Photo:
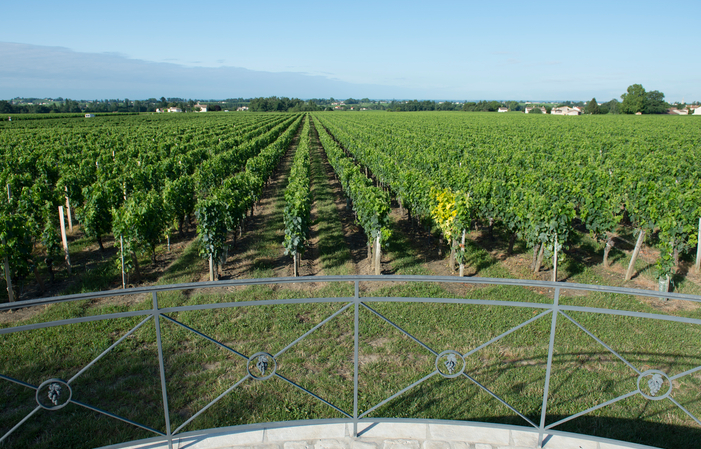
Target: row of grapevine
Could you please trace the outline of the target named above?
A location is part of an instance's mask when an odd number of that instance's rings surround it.
[[[295,122],[296,116],[277,115],[235,116],[226,120],[214,117],[210,120],[173,120],[168,117],[152,121],[148,116],[121,118],[120,122],[71,122],[71,126],[47,123],[42,128],[30,123],[0,134],[0,182],[7,187],[9,201],[0,201],[0,213],[3,219],[0,225],[0,256],[7,260],[8,276],[21,285],[32,271],[40,282],[37,270],[40,260],[36,248],[41,243],[46,251],[44,260],[53,280],[52,266],[61,255],[57,208],[62,204],[72,205],[86,235],[95,238],[102,250],[102,237],[111,233],[117,239],[124,238],[127,269],[135,268],[138,276],[136,253],[147,252],[155,259],[155,245],[176,229],[182,232],[183,220],[194,213],[196,201],[209,197],[221,180],[243,170],[251,159],[275,142]],[[268,172],[268,161],[250,163],[249,176],[254,179]],[[252,198],[263,182],[248,180]]]
[[[263,187],[271,175],[288,148],[297,131],[302,120],[302,116],[292,117],[293,122],[276,140],[266,147],[257,155],[252,157],[246,161],[245,171],[233,171],[216,186],[211,189],[208,195],[203,196],[198,200],[195,213],[198,221],[197,231],[201,244],[200,255],[209,260],[210,268],[210,280],[214,280],[218,273],[220,264],[225,263],[228,251],[226,247],[227,235],[233,232],[235,236],[246,215],[246,211],[252,208],[255,202],[261,198]]]
[[[436,115],[388,116],[349,116],[345,114],[316,114],[339,142],[384,185],[388,186],[410,213],[435,221],[447,238],[456,243],[470,223],[476,220],[491,225],[499,219],[514,233],[511,242],[519,235],[534,251],[534,270],[538,269],[544,255],[556,253],[568,242],[576,219],[580,220],[594,236],[606,243],[605,258],[613,245],[617,226],[624,217],[636,227],[639,234],[655,232],[660,241],[661,256],[657,263],[657,277],[669,280],[676,255],[696,246],[698,218],[701,214],[701,191],[699,183],[698,149],[701,139],[697,128],[677,129],[689,125],[668,121],[632,122],[627,117],[578,121],[544,122],[532,117],[485,118],[476,114],[470,118],[442,115],[440,124]]]
[[[364,231],[368,239],[368,257],[373,254],[373,266],[377,275],[381,274],[381,248],[388,240],[391,235],[389,227],[390,197],[384,190],[374,186],[371,180],[362,173],[355,161],[348,157],[340,146],[329,134],[323,126],[319,126],[317,129],[321,143],[326,153],[327,157],[339,180],[344,191],[351,201],[358,222]]]
[[[304,123],[289,176],[289,181],[284,194],[285,202],[284,216],[285,234],[283,245],[285,249],[285,254],[293,256],[293,275],[298,276],[301,256],[308,238],[310,223],[311,202],[310,181],[310,134],[311,130],[309,118]]]

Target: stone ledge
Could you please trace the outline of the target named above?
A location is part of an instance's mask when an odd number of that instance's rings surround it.
[[[538,435],[537,431],[519,430],[502,426],[477,423],[473,424],[428,424],[424,422],[410,423],[371,423],[363,422],[358,425],[359,437],[352,437],[353,424],[343,423],[280,427],[259,430],[174,439],[174,449],[355,449],[537,449]],[[579,438],[574,434],[566,435],[553,435],[546,439],[543,449],[655,449],[655,448],[610,440],[601,441]],[[167,443],[152,443],[148,444],[136,442],[128,449],[167,449]]]

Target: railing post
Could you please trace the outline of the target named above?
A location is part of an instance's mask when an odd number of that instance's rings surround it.
[[[560,287],[555,287],[554,301],[552,311],[552,317],[547,364],[544,388],[543,399],[541,413],[541,417],[539,429],[538,448],[542,448],[545,429],[545,423],[549,390],[549,385],[551,373],[553,356],[557,317],[559,308],[559,303]]]
[[[353,438],[357,437],[358,433],[358,383],[359,361],[359,281],[355,279],[354,286],[354,402],[353,421]]]
[[[159,363],[162,393],[167,440],[169,449],[173,449],[173,445],[169,413],[168,399],[165,375],[163,354],[160,324],[160,314],[158,310],[158,304],[157,293],[155,290],[152,295],[153,301],[153,314],[156,332]]]

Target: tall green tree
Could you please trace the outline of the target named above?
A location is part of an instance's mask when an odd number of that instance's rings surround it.
[[[621,112],[628,114],[634,114],[638,112],[643,112],[645,108],[646,92],[643,86],[639,84],[633,84],[627,88],[627,92],[621,95],[622,101],[620,108]]]
[[[639,112],[647,114],[661,114],[666,112],[668,106],[664,99],[664,93],[657,91],[646,92],[641,84],[635,84],[628,87],[627,92],[621,96],[623,101],[620,107],[621,112],[629,114],[633,114]]]
[[[590,114],[599,114],[601,113],[597,102],[595,98],[592,98],[592,99],[587,105],[585,109],[585,113]]]

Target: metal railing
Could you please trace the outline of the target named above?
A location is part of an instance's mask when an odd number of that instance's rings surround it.
[[[566,434],[555,428],[569,421],[639,394],[648,401],[667,400],[701,427],[701,420],[674,398],[675,385],[685,377],[701,371],[700,365],[671,376],[658,368],[647,369],[637,366],[571,316],[572,312],[624,317],[701,326],[701,319],[690,318],[659,313],[651,313],[560,304],[561,291],[611,293],[700,303],[700,296],[605,286],[508,279],[439,277],[435,276],[324,276],[315,277],[250,279],[147,287],[40,299],[0,305],[0,312],[17,308],[127,295],[151,294],[151,308],[1,328],[0,336],[40,329],[97,321],[139,317],[143,319],[67,380],[50,377],[37,386],[0,372],[0,380],[35,390],[33,410],[0,437],[0,446],[13,432],[20,432],[23,425],[42,409],[55,413],[70,403],[151,432],[156,436],[138,442],[168,443],[171,448],[174,439],[221,433],[222,428],[183,432],[184,428],[215,404],[249,379],[263,381],[274,377],[281,380],[331,408],[345,418],[241,425],[225,429],[243,430],[278,426],[338,422],[353,423],[353,435],[358,435],[358,424],[365,422],[383,422],[383,418],[369,416],[376,410],[436,376],[449,379],[460,377],[466,379],[523,419],[524,426],[506,426],[520,430],[528,429],[537,433],[540,448],[550,435]],[[96,363],[150,321],[154,323],[163,407],[164,428],[157,429],[74,399],[71,384]],[[637,375],[637,382],[623,394],[546,425],[550,387],[558,319],[572,323]],[[246,374],[176,428],[171,425],[168,388],[166,380],[161,329],[163,320],[179,326],[231,353],[246,363]],[[339,303],[340,308],[274,354],[263,351],[248,355],[169,316],[181,312],[231,308],[314,303]],[[465,370],[467,358],[532,323],[550,317],[550,330],[540,418],[532,419]],[[372,304],[377,302],[434,303],[537,309],[532,317],[463,353],[453,349],[439,350],[430,346],[378,311]],[[353,312],[353,408],[345,410],[279,373],[277,358],[342,313]],[[434,370],[397,392],[373,405],[361,413],[359,409],[359,370],[360,310],[365,310],[420,346],[435,359]],[[159,294],[164,292],[313,282],[318,283],[353,283],[355,295],[347,297],[303,298],[220,302],[172,307],[159,307]],[[392,297],[362,296],[360,286],[363,282],[444,283],[495,285],[533,288],[553,292],[549,302],[529,302],[460,298]],[[119,444],[114,447],[128,446],[132,442]],[[0,347],[0,355],[8,349]]]

